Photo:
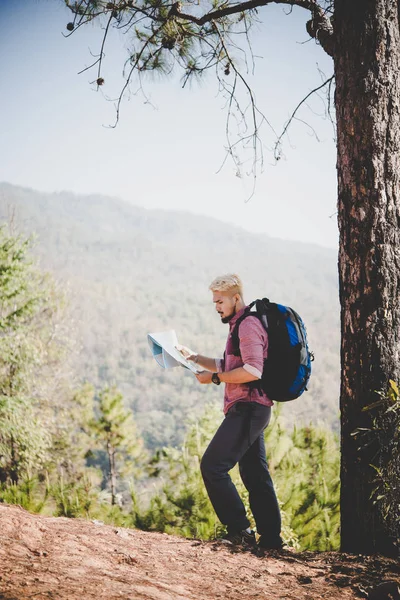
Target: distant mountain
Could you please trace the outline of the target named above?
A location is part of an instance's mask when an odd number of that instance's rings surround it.
[[[43,268],[49,270],[71,290],[74,318],[78,325],[82,351],[76,366],[77,378],[90,380],[97,385],[118,384],[134,413],[149,446],[181,442],[187,416],[198,414],[206,401],[221,401],[222,391],[214,386],[200,386],[191,374],[181,369],[165,372],[152,360],[147,343],[147,332],[175,328],[181,342],[204,354],[221,356],[228,328],[221,325],[213,307],[208,285],[216,275],[227,272],[238,272],[244,280],[246,302],[262,295],[290,305],[300,313],[306,322],[310,343],[316,357],[309,391],[300,399],[282,407],[282,412],[292,421],[326,421],[337,429],[339,381],[339,316],[337,258],[335,251],[309,244],[283,241],[261,234],[254,234],[210,218],[174,211],[146,210],[119,199],[96,195],[80,196],[67,192],[48,194],[0,183],[0,218],[3,222],[12,219],[20,232],[37,235],[36,250]]]

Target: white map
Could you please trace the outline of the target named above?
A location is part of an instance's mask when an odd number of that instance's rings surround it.
[[[168,331],[152,333],[147,335],[149,345],[153,356],[160,366],[166,369],[182,366],[190,370],[194,373],[198,373],[199,371],[194,363],[185,359],[183,355],[177,350],[177,346],[179,345],[176,333],[173,329]]]

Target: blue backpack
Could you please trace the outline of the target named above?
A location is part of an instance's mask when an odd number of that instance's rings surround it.
[[[284,402],[298,398],[306,389],[311,373],[311,363],[314,359],[313,353],[309,351],[308,346],[305,326],[300,316],[291,308],[271,302],[266,298],[252,302],[246,309],[244,313],[238,320],[232,332],[233,352],[236,356],[240,356],[239,326],[242,321],[249,316],[255,316],[260,320],[268,335],[268,357],[264,361],[262,379],[248,383],[252,387],[262,389],[271,400]],[[255,311],[251,310],[255,305]]]

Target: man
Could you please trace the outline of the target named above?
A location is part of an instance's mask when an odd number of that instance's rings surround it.
[[[235,544],[250,546],[256,545],[255,534],[250,528],[243,503],[229,475],[229,471],[238,463],[241,477],[249,493],[250,506],[260,537],[258,541],[259,546],[266,549],[282,549],[280,510],[267,465],[263,433],[270,420],[272,402],[260,388],[253,383],[261,378],[264,360],[267,356],[268,342],[267,333],[257,317],[248,315],[239,325],[240,355],[235,355],[231,336],[235,324],[246,308],[243,298],[242,282],[236,274],[230,274],[216,278],[210,285],[215,306],[223,324],[229,323],[229,333],[223,360],[216,359],[196,354],[184,347],[179,348],[185,356],[205,370],[195,376],[201,384],[216,384],[225,383],[224,406],[225,418],[208,447],[201,461],[201,471],[208,494],[217,515],[228,531],[226,539]]]

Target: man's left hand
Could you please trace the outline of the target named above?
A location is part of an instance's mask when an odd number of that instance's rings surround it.
[[[198,381],[202,384],[211,384],[212,382],[212,373],[208,371],[201,371],[201,372],[195,375]]]

